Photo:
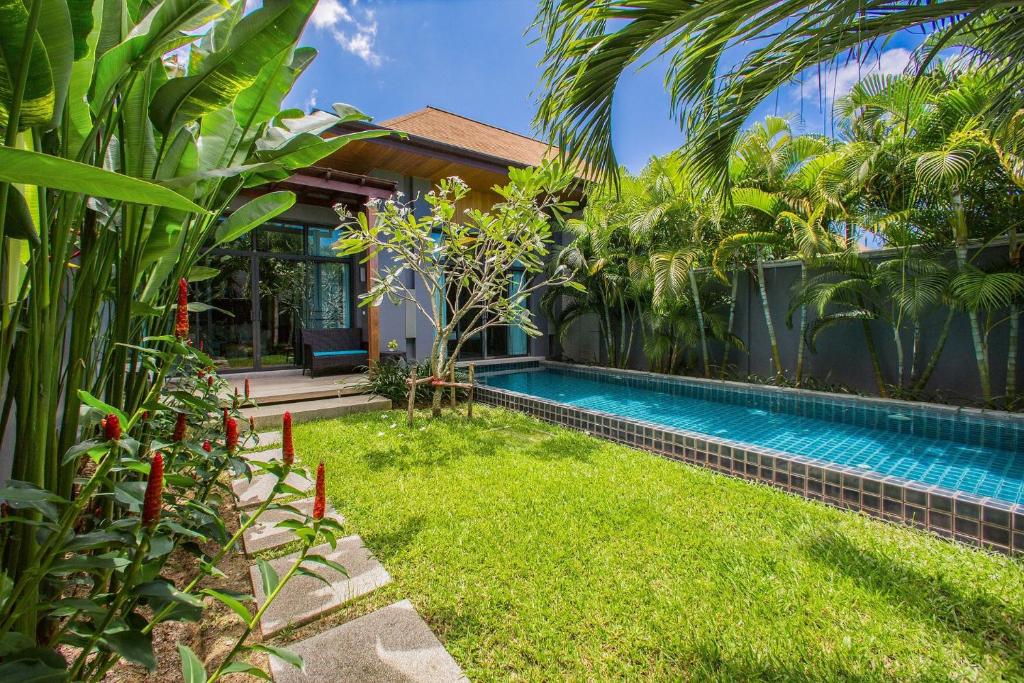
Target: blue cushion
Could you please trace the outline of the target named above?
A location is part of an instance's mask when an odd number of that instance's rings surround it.
[[[321,351],[313,352],[313,356],[318,358],[325,357],[352,356],[361,355],[367,355],[368,351],[356,349],[354,350]]]

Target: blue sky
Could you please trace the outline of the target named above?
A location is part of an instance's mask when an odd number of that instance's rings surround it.
[[[533,35],[524,35],[534,16],[534,0],[321,0],[302,41],[318,49],[319,56],[298,81],[286,105],[306,109],[316,106],[326,108],[335,102],[352,103],[379,121],[430,105],[524,134],[530,134],[539,84],[541,47],[530,44]],[[620,84],[614,106],[614,142],[619,161],[637,172],[651,156],[673,150],[683,142],[678,126],[669,117],[662,70],[654,66],[627,74]],[[756,118],[770,113],[803,115],[802,130],[821,133],[824,121],[816,73],[806,77],[802,97],[799,85],[787,86],[755,112]],[[848,63],[830,75],[824,91],[841,93],[873,68],[896,73],[904,68],[918,36],[902,36],[882,48],[867,64]],[[743,51],[735,48],[728,57],[741,59]]]

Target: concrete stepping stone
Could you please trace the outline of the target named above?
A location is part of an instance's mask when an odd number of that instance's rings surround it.
[[[339,608],[347,602],[389,583],[391,579],[389,574],[364,545],[358,534],[337,540],[337,549],[332,550],[330,544],[322,544],[311,549],[309,554],[323,556],[342,565],[348,573],[347,577],[332,569],[310,561],[303,565],[326,579],[328,584],[308,576],[295,575],[285,586],[261,618],[260,628],[264,636],[269,636],[288,626],[302,624]],[[265,599],[259,567],[253,566],[250,570],[256,604],[262,606]],[[297,557],[297,552],[269,562],[280,577],[285,574]]]
[[[271,672],[276,683],[325,683],[339,681],[350,683],[374,682],[443,683],[469,681],[461,669],[408,600],[404,600],[297,643],[290,644],[288,648],[303,657],[305,672],[274,656],[270,657]]]
[[[270,474],[263,474],[254,477],[250,480],[240,479],[233,481],[232,487],[238,499],[236,505],[240,508],[252,507],[260,504],[269,497],[277,481],[277,476]],[[310,491],[314,486],[314,482],[305,477],[292,472],[285,479],[285,483],[304,492]]]
[[[282,443],[282,435],[281,431],[269,431],[267,432],[257,433],[259,439],[259,443],[257,447],[264,447]]]
[[[243,543],[245,551],[250,554],[283,545],[297,539],[292,530],[275,526],[280,522],[289,519],[302,519],[304,515],[311,515],[313,510],[314,498],[309,498],[287,503],[291,506],[299,510],[302,515],[297,515],[289,511],[277,509],[264,512],[260,517],[243,535]],[[343,517],[336,512],[333,507],[328,507],[327,516],[332,517],[340,523],[344,522]]]
[[[242,457],[247,460],[265,463],[270,462],[274,460],[283,461],[283,451],[281,447],[258,451],[243,454]]]

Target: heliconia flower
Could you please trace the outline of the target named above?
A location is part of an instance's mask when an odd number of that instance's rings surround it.
[[[250,382],[250,378],[245,378],[244,383],[244,396],[247,401],[250,397],[251,391]]]
[[[225,423],[226,446],[229,453],[234,453],[238,445],[238,425],[236,419],[228,417]]]
[[[292,415],[287,411],[283,414],[282,423],[282,448],[284,464],[289,467],[293,464],[295,452],[294,451],[292,429]]]
[[[163,459],[161,453],[157,452],[152,457],[149,477],[146,487],[142,511],[142,523],[144,527],[152,528],[159,519],[161,508],[161,498],[163,483]]]
[[[176,421],[172,439],[173,441],[178,442],[182,441],[186,435],[187,428],[186,413],[178,413],[176,417]]]
[[[318,521],[324,517],[326,507],[325,486],[325,467],[322,460],[318,465],[316,477],[315,492],[315,497],[313,509],[313,518]]]
[[[204,440],[203,444],[202,445],[202,449],[207,452],[212,452],[213,448],[212,443],[208,440]]]
[[[187,339],[189,332],[188,308],[187,310],[188,300],[187,281],[182,277],[179,282],[178,293],[178,302],[175,327],[175,336],[179,339]]]
[[[103,429],[105,439],[109,441],[115,441],[121,438],[121,426],[118,416],[114,414],[108,414],[105,419],[101,422]]]

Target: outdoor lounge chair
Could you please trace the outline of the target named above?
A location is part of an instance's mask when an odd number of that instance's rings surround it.
[[[357,328],[338,328],[334,329],[303,329],[301,341],[303,348],[303,375],[308,368],[312,378],[329,370],[337,372],[354,370],[368,365],[368,352],[366,346],[362,341],[362,331]]]

